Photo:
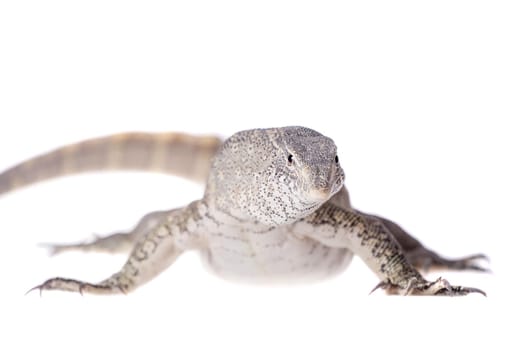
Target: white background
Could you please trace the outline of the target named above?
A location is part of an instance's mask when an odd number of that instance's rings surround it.
[[[524,142],[525,84],[525,13],[518,1],[229,1],[103,1],[80,2],[64,1],[4,1],[0,3],[0,170],[64,143],[120,131],[138,130],[228,134],[247,128],[292,125],[309,126],[335,139],[355,207],[395,219],[433,249],[450,256],[481,252],[490,254],[492,274],[442,272],[428,277],[446,276],[451,282],[485,289],[489,297],[444,298],[386,297],[380,292],[367,296],[378,280],[357,258],[343,276],[310,286],[272,288],[237,285],[222,281],[206,272],[195,255],[184,255],[169,271],[129,296],[85,297],[66,293],[22,294],[34,285],[57,275],[97,281],[116,271],[126,257],[68,254],[50,259],[37,242],[69,242],[127,227],[148,211],[182,205],[200,196],[203,188],[173,177],[145,174],[89,175],[51,181],[0,198],[0,348],[6,348],[209,348],[430,348],[523,347],[523,254]]]

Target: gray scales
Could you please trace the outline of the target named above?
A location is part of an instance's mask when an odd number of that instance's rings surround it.
[[[332,140],[311,129],[293,126],[289,127],[240,131],[224,141],[215,136],[196,136],[179,133],[126,133],[93,139],[66,146],[26,161],[0,174],[0,194],[43,180],[74,173],[108,170],[138,170],[168,173],[206,183],[204,197],[180,208],[146,214],[131,232],[114,234],[85,243],[48,245],[54,254],[69,250],[123,252],[130,254],[122,269],[98,284],[60,277],[50,279],[30,290],[56,290],[100,294],[127,293],[147,282],[167,268],[185,251],[198,250],[211,270],[224,278],[253,281],[300,281],[321,279],[332,276],[347,267],[356,253],[381,280],[375,289],[383,287],[388,293],[410,295],[463,295],[484,292],[476,288],[451,285],[443,278],[428,282],[418,271],[433,268],[486,271],[478,262],[487,256],[478,254],[458,259],[447,259],[428,249],[392,221],[378,216],[366,214],[352,208],[344,182],[344,173],[338,159],[336,146]]]

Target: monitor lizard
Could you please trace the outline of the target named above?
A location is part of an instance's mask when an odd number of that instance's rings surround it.
[[[131,253],[121,270],[97,284],[61,277],[52,278],[29,290],[58,290],[100,294],[127,293],[149,281],[173,263],[185,250],[198,250],[209,267],[221,277],[254,281],[282,281],[311,280],[329,277],[343,270],[351,261],[355,253],[381,280],[372,291],[381,288],[391,294],[418,295],[465,295],[471,293],[485,294],[481,289],[452,285],[443,278],[428,282],[417,269],[442,268],[485,271],[477,262],[486,255],[477,254],[458,259],[447,259],[425,247],[393,221],[353,209],[344,182],[344,172],[340,164],[335,143],[329,138],[311,129],[295,126],[281,128],[255,129],[238,132],[224,141],[217,136],[198,136],[179,133],[125,133],[87,140],[63,147],[21,163],[0,174],[0,195],[36,182],[68,174],[104,170],[141,170],[173,174],[206,184],[204,196],[184,207],[147,214],[131,232],[114,234],[86,243],[48,246],[54,254],[73,249]]]

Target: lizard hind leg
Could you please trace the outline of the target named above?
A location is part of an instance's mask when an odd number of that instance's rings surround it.
[[[132,231],[125,233],[115,233],[105,236],[101,236],[95,235],[94,239],[85,242],[61,244],[49,243],[40,243],[39,246],[47,249],[50,255],[56,255],[70,251],[92,252],[111,253],[109,254],[122,253],[128,253],[131,251],[137,235]]]
[[[421,247],[407,252],[406,255],[410,263],[424,271],[427,271],[431,269],[447,269],[461,271],[468,271],[466,270],[484,272],[490,272],[490,269],[478,264],[482,261],[489,261],[489,258],[484,254],[475,254],[459,258],[447,258],[440,255],[433,251],[421,246]]]
[[[141,218],[137,225],[130,232],[119,232],[103,236],[95,235],[95,238],[86,242],[61,244],[49,243],[43,243],[39,245],[49,250],[50,255],[56,255],[65,252],[71,251],[94,252],[107,253],[114,254],[118,253],[129,254],[137,242],[156,226],[165,218],[169,211],[157,211],[148,214]]]
[[[419,241],[409,234],[396,223],[385,218],[374,216],[374,218],[380,220],[384,226],[388,229],[400,244],[408,261],[417,268],[426,272],[431,269],[445,269],[461,271],[469,271],[489,272],[489,269],[480,264],[481,261],[489,261],[488,257],[484,254],[475,254],[459,258],[446,258],[427,248]]]

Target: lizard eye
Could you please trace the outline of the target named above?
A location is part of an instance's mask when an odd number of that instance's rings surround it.
[[[293,155],[291,154],[289,154],[287,159],[289,164],[292,164],[293,160]]]
[[[338,164],[339,163],[339,159],[337,155],[335,157],[335,163]]]

